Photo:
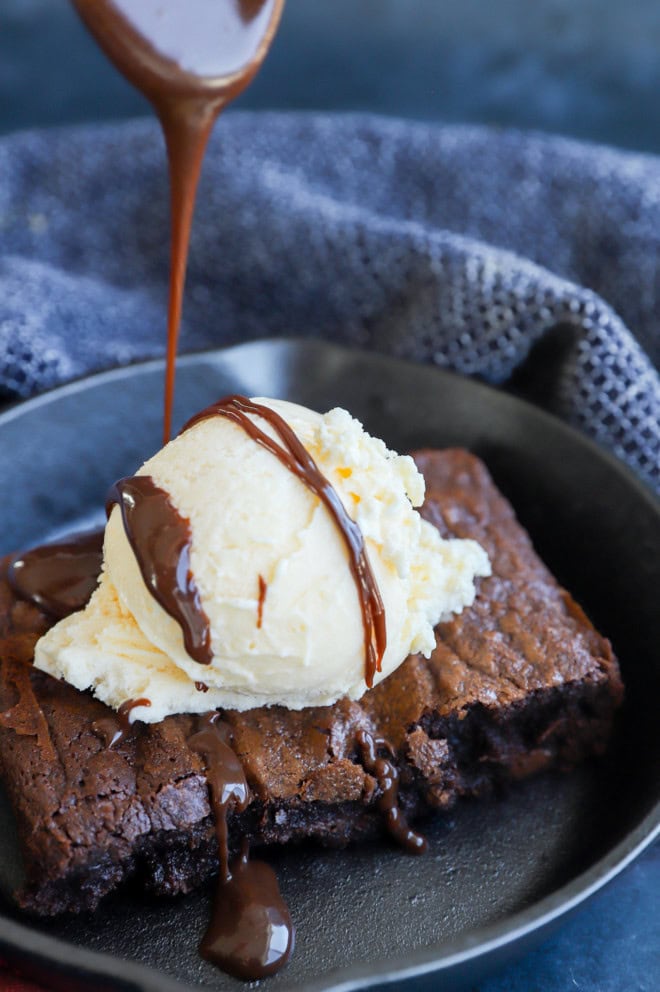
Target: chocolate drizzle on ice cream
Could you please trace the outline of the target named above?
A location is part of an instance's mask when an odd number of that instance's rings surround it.
[[[380,672],[387,643],[385,612],[382,599],[369,560],[363,535],[359,526],[348,514],[335,489],[319,469],[316,463],[284,418],[271,408],[239,395],[230,395],[211,405],[191,418],[182,429],[183,433],[202,421],[214,417],[225,417],[240,427],[256,442],[271,453],[312,492],[323,502],[336,524],[348,551],[350,569],[354,579],[360,604],[364,633],[365,661],[365,681],[368,688],[372,687],[376,673]],[[279,438],[278,442],[258,426],[250,417],[259,417],[271,426]]]
[[[258,585],[259,591],[257,607],[257,620],[256,625],[258,629],[261,629],[263,622],[263,615],[265,602],[267,594],[268,586],[265,580],[260,573],[258,576]]]
[[[414,653],[429,654],[435,646],[434,625],[474,601],[476,576],[489,574],[488,556],[474,541],[444,539],[416,510],[423,500],[424,484],[411,459],[391,451],[347,412],[338,408],[323,414],[279,400],[230,397],[215,404],[115,489],[105,535],[103,573],[85,609],[60,621],[39,642],[34,653],[37,666],[86,690],[116,709],[126,699],[148,695],[153,705],[141,718],[152,724],[171,714],[227,709],[240,712],[264,705],[280,705],[294,710],[331,704],[341,698],[358,699]]]
[[[149,475],[120,479],[110,490],[107,506],[108,516],[114,503],[120,507],[125,532],[138,564],[146,587],[163,609],[181,625],[186,651],[194,660],[206,665],[213,662],[210,627],[190,565],[192,535],[189,521],[181,516],[165,491],[156,485]],[[184,427],[181,434],[210,417],[224,417],[236,424],[256,442],[270,452],[324,504],[338,528],[347,550],[349,564],[359,598],[364,634],[365,664],[365,683],[371,689],[376,672],[380,672],[387,641],[384,605],[369,560],[363,535],[357,523],[350,518],[336,491],[289,425],[276,411],[242,396],[232,395],[218,401],[196,415]],[[260,574],[256,627],[261,628],[267,585]],[[279,441],[261,429],[252,417],[261,418],[272,427]]]
[[[126,535],[134,554],[147,589],[165,611],[180,624],[186,650],[192,659],[204,665],[209,665],[213,660],[209,622],[201,603],[199,591],[190,567],[190,552],[192,537],[189,521],[181,516],[165,491],[156,485],[150,476],[134,476],[119,480],[111,489],[108,495],[106,508],[109,515],[115,503],[119,506]]]

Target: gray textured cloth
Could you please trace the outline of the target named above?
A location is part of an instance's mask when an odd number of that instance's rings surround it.
[[[655,487],[660,487],[660,383],[656,369],[660,352],[660,159],[562,140],[472,127],[441,127],[362,116],[256,115],[235,113],[220,120],[206,161],[192,243],[181,346],[186,351],[269,335],[312,335],[433,363],[498,384],[510,382],[614,451]],[[0,142],[0,396],[23,397],[82,373],[163,353],[168,255],[168,200],[162,142],[155,122],[141,122],[14,135]]]

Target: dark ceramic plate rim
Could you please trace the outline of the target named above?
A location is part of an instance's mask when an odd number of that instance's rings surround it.
[[[301,992],[345,992],[451,970],[478,959],[486,960],[514,944],[525,942],[583,903],[611,881],[660,835],[660,802],[600,860],[563,887],[521,911],[487,927],[451,941],[382,960],[380,967],[372,964],[343,968],[296,987]],[[81,984],[103,982],[104,988],[135,989],[144,992],[193,992],[194,988],[144,965],[89,950],[43,934],[0,913],[0,952],[7,958],[49,968],[52,974],[73,974]],[[587,448],[593,456],[607,463],[660,517],[660,506],[650,491],[620,461],[573,428],[529,403],[474,380],[461,379],[465,389],[488,398],[488,402],[519,410],[525,418],[563,435],[577,447]],[[163,368],[163,360],[155,359],[79,378],[32,399],[16,403],[0,413],[0,428],[31,410],[109,381],[119,381]],[[457,380],[451,372],[381,355],[319,342],[292,338],[279,338],[193,353],[180,357],[182,367],[227,353],[240,357],[255,346],[292,347],[345,355],[351,352],[385,363],[414,365],[421,374]]]

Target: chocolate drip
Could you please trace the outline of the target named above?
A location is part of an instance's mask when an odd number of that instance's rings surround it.
[[[151,707],[151,701],[147,698],[143,697],[136,699],[128,700],[121,704],[116,713],[99,719],[93,722],[92,727],[93,732],[103,740],[106,748],[110,749],[120,742],[131,730],[133,726],[129,716],[132,710],[138,707]]]
[[[169,441],[177,347],[191,226],[199,175],[208,138],[219,112],[249,84],[263,61],[279,23],[284,0],[235,0],[210,3],[206,0],[180,0],[163,5],[149,0],[73,0],[80,16],[119,71],[150,100],[161,123],[165,137],[169,166],[171,201],[171,255],[164,421],[164,443]]]
[[[391,753],[390,745],[383,738],[374,738],[366,729],[357,732],[357,740],[365,769],[376,778],[381,794],[378,801],[379,808],[384,814],[387,830],[397,843],[411,853],[423,853],[428,848],[425,838],[410,828],[398,804],[399,774],[395,765],[389,760],[379,755],[379,751],[385,750]]]
[[[188,741],[189,747],[204,757],[206,762],[206,772],[215,824],[220,864],[220,883],[229,880],[227,816],[229,807],[241,813],[247,806],[249,798],[249,789],[241,763],[230,745],[231,733],[229,725],[219,719],[219,713],[213,712],[201,718],[202,727]]]
[[[266,582],[260,573],[258,576],[258,585],[259,591],[257,613],[257,628],[262,628],[264,606],[268,587]]]
[[[301,480],[325,505],[334,519],[347,547],[350,567],[356,586],[360,603],[364,630],[365,658],[365,680],[368,688],[372,687],[375,674],[381,671],[382,660],[386,647],[386,628],[384,607],[369,561],[363,536],[359,527],[349,516],[334,488],[319,470],[314,460],[284,419],[274,411],[243,396],[231,395],[213,404],[190,419],[182,429],[181,434],[201,421],[214,416],[223,416],[239,426],[254,440],[274,455],[284,466]],[[263,431],[250,419],[250,415],[257,416],[267,421],[274,429],[282,443],[276,441]]]
[[[234,976],[248,980],[257,980],[273,974],[289,960],[293,949],[294,930],[288,909],[280,893],[275,874],[269,866],[262,862],[250,860],[247,842],[243,841],[241,854],[229,864],[227,815],[229,810],[245,811],[249,800],[249,789],[241,763],[232,748],[230,727],[220,719],[218,713],[210,713],[201,718],[201,729],[188,740],[190,748],[204,756],[217,840],[220,869],[216,896],[210,924],[200,946],[201,954]]]
[[[134,553],[146,586],[159,604],[181,626],[186,650],[192,659],[207,666],[213,659],[209,621],[202,607],[199,592],[190,565],[191,532],[189,521],[181,516],[171,502],[167,493],[156,485],[150,476],[135,476],[119,480],[110,490],[106,507],[108,514],[114,503],[119,505],[126,535]]]
[[[200,946],[202,955],[236,977],[246,980],[262,979],[275,974],[290,958],[294,948],[295,932],[288,908],[281,895],[276,876],[272,868],[264,862],[250,859],[247,841],[243,841],[241,854],[232,861],[230,875],[227,881],[219,885],[212,919]]]
[[[34,603],[45,612],[59,619],[83,608],[88,601],[98,582],[102,564],[103,530],[73,536],[66,541],[41,546],[20,554],[12,560],[7,578],[16,595]]]

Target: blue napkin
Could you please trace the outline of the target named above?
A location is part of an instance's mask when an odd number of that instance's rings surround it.
[[[358,115],[259,114],[229,113],[218,123],[205,164],[193,234],[181,342],[183,352],[265,336],[304,335],[357,345],[427,362],[519,390],[588,433],[660,490],[660,188],[660,159],[560,139],[475,127],[443,127]],[[0,397],[7,400],[29,395],[86,372],[164,354],[168,262],[168,198],[163,144],[155,121],[15,134],[0,140]]]

